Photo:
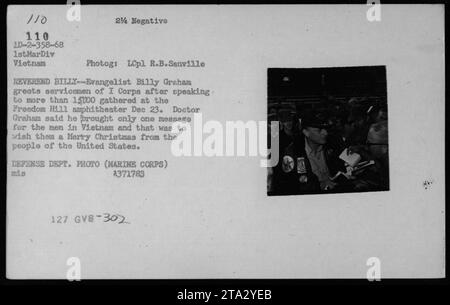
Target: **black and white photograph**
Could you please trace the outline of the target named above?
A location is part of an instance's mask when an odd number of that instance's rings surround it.
[[[335,4],[329,1],[300,4],[175,4],[126,2],[89,5],[88,1],[26,1],[2,0],[5,26],[3,88],[5,203],[3,207],[4,283],[65,283],[69,285],[126,282],[154,285],[156,292],[172,303],[186,304],[233,303],[281,303],[282,292],[266,283],[285,288],[299,304],[304,296],[296,291],[299,285],[312,282],[374,284],[400,280],[443,279],[446,275],[446,148],[449,134],[446,130],[445,27],[445,4],[388,4],[383,1]],[[152,291],[146,302],[155,303]],[[159,284],[171,286],[161,291]]]
[[[348,192],[389,191],[389,149],[388,126],[388,108],[386,86],[386,70],[384,66],[366,66],[364,67],[351,67],[296,69],[268,68],[268,123],[279,122],[279,161],[277,166],[268,169],[268,195],[291,195]]]

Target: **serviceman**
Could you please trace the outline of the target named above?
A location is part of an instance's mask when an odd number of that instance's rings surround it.
[[[384,191],[389,190],[389,168],[388,147],[389,149],[388,140],[388,124],[386,119],[373,124],[370,126],[365,145],[351,146],[348,151],[352,153],[355,152],[361,155],[366,160],[373,160],[375,163],[361,173],[356,175],[358,179],[355,182],[355,191]]]
[[[278,111],[278,116],[280,123],[281,129],[279,135],[280,135],[279,142],[279,150],[280,152],[284,151],[289,144],[293,141],[295,132],[294,130],[295,126],[296,114],[293,109],[283,108]]]
[[[280,151],[280,161],[278,166],[274,170],[273,185],[274,195],[310,194],[334,191],[336,191],[337,184],[329,179],[339,171],[345,172],[344,162],[338,158],[344,147],[337,147],[328,139],[327,124],[325,118],[320,113],[314,112],[307,112],[299,118],[299,134],[295,135],[293,141],[288,145],[284,151]]]

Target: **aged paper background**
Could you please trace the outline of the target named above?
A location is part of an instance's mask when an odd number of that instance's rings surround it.
[[[267,68],[294,68],[385,65],[387,70],[391,190],[387,192],[347,194],[270,197],[266,196],[266,169],[259,166],[260,157],[178,158],[171,156],[170,146],[160,143],[132,154],[128,152],[104,153],[106,158],[128,159],[165,158],[170,163],[166,171],[148,171],[144,179],[119,180],[103,169],[28,169],[26,178],[8,177],[7,228],[7,275],[13,279],[65,278],[67,269],[66,260],[70,257],[80,257],[83,278],[366,278],[368,257],[381,259],[381,278],[444,277],[444,102],[444,7],[437,5],[382,5],[382,21],[369,23],[366,18],[367,6],[345,5],[267,6],[81,6],[81,22],[67,22],[65,6],[9,6],[8,11],[8,81],[11,86],[13,77],[167,77],[193,79],[197,84],[213,91],[212,96],[199,102],[205,120],[265,120],[267,108]],[[45,29],[54,37],[65,40],[66,46],[45,70],[14,68],[12,62],[12,41],[23,39],[25,32],[31,29],[25,22],[31,13],[47,15],[49,19]],[[101,58],[123,61],[134,58],[197,59],[207,62],[204,70],[178,70],[88,69],[84,66],[86,58]],[[54,225],[49,222],[52,215],[82,215],[106,212],[117,212],[125,215],[132,224],[116,226],[99,223]],[[168,18],[169,24],[162,26],[114,25],[114,19],[121,16],[146,18],[153,17]],[[33,159],[63,159],[69,157],[58,151],[50,153],[37,152]],[[98,159],[94,152],[77,153],[77,159]],[[12,151],[8,145],[8,160],[30,157]],[[428,190],[422,186],[425,180],[434,182]],[[11,98],[9,94],[9,115],[11,115]]]

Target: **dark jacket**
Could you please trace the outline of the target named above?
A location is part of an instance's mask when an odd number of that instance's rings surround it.
[[[268,195],[284,195],[307,194],[321,193],[320,184],[317,176],[313,173],[310,162],[305,151],[305,138],[301,135],[297,135],[292,142],[288,145],[284,151],[280,152],[280,160],[278,164],[274,169],[273,180],[273,192]],[[327,166],[329,170],[330,176],[334,176],[339,170],[345,172],[344,162],[338,158],[344,147],[339,147],[338,143],[330,137],[327,142],[323,147]],[[287,162],[291,162],[292,166],[282,166]]]

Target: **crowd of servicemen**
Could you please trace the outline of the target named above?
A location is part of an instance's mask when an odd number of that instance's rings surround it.
[[[286,103],[274,104],[269,108],[268,123],[275,121],[279,122],[279,130],[277,135],[271,135],[269,130],[269,147],[271,143],[271,137],[278,136],[279,148],[279,161],[277,165],[268,169],[268,175],[267,186],[269,195],[285,195],[369,191],[381,191],[389,189],[388,127],[387,104],[385,98],[375,98],[355,97],[342,100],[328,100],[312,103]],[[351,166],[340,157],[343,152],[349,155],[357,154],[361,159],[359,164],[367,164],[360,167],[353,165]]]

